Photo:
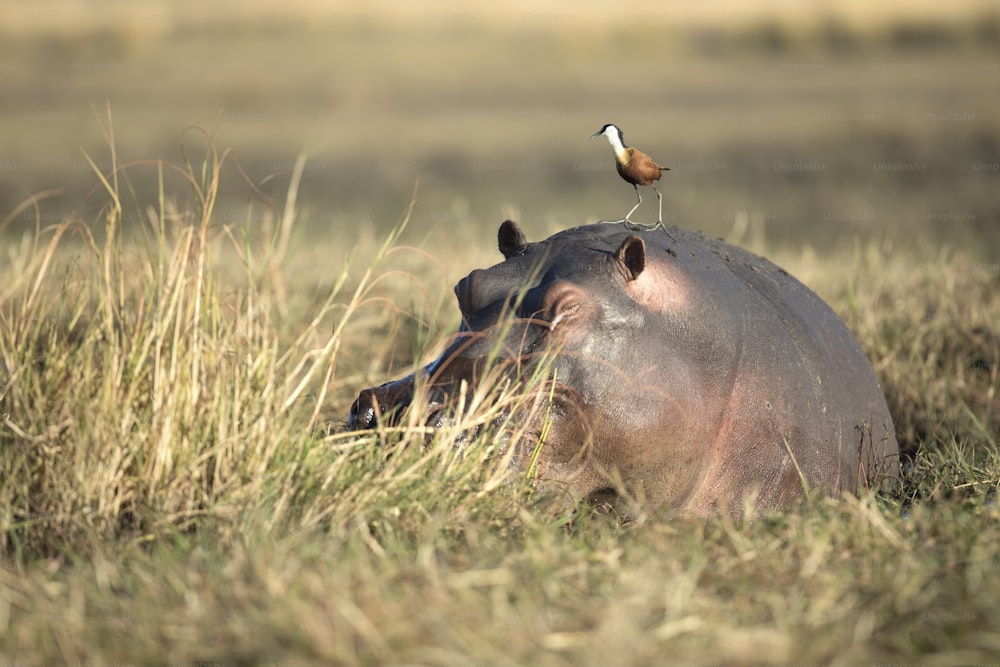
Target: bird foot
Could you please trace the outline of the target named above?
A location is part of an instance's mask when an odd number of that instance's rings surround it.
[[[619,221],[621,223],[630,231],[653,231],[657,229],[661,229],[666,233],[668,237],[676,243],[677,239],[671,234],[661,220],[654,224],[649,225],[633,221],[626,218]]]
[[[626,218],[620,221],[628,230],[633,231],[644,231],[648,229],[648,227],[640,223],[637,223]]]
[[[677,239],[673,236],[662,222],[663,221],[658,221],[653,229],[659,228],[663,230],[671,240],[677,243]]]

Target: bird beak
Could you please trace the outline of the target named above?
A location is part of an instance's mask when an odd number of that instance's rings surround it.
[[[594,134],[589,138],[592,139],[596,138],[602,135],[601,134],[600,132],[599,132]]]

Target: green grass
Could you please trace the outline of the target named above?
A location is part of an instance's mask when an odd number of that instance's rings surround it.
[[[407,369],[456,324],[448,287],[464,271],[496,261],[494,249],[459,236],[425,251],[397,244],[410,214],[387,239],[345,247],[313,244],[298,232],[294,188],[278,211],[251,206],[242,222],[221,224],[212,217],[228,156],[209,148],[181,175],[196,206],[178,209],[167,190],[146,206],[127,203],[128,169],[103,181],[105,207],[90,220],[72,219],[5,242],[0,309],[0,655],[17,664],[89,663],[646,664],[870,663],[908,661],[942,664],[986,663],[1000,647],[997,409],[1000,315],[995,268],[943,253],[932,262],[875,243],[819,259],[808,249],[776,258],[820,292],[843,315],[875,362],[909,458],[903,496],[824,499],[747,524],[642,513],[628,524],[606,514],[550,512],[540,505],[530,477],[507,469],[504,449],[495,438],[462,439],[469,426],[496,418],[487,401],[432,437],[414,424],[391,431],[343,434],[338,427],[358,389]],[[142,225],[123,236],[121,220],[132,205]],[[519,400],[500,386],[500,401]]]

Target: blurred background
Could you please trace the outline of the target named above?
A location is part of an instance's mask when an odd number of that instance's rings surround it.
[[[424,239],[461,230],[493,239],[499,221],[515,217],[533,238],[588,221],[621,218],[634,202],[633,189],[618,178],[607,141],[587,139],[605,123],[618,123],[627,140],[670,168],[662,183],[666,221],[746,244],[808,244],[821,250],[867,238],[924,248],[957,247],[986,264],[997,262],[1000,170],[1000,11],[996,2],[893,0],[881,3],[790,0],[687,2],[538,2],[507,0],[489,9],[449,0],[405,4],[388,2],[125,0],[6,0],[0,32],[0,220],[35,192],[60,189],[41,203],[41,221],[55,223],[74,211],[91,220],[106,200],[85,153],[105,172],[113,164],[106,129],[110,109],[118,162],[201,159],[209,136],[220,150],[232,148],[218,221],[243,219],[249,200],[282,202],[297,155],[308,155],[299,198],[305,229],[349,245],[353,234],[379,235],[399,221],[419,177],[418,203],[407,233]],[[156,200],[157,168],[140,164],[127,172],[137,211]],[[192,197],[182,178],[165,174],[166,194],[182,206]],[[646,188],[635,220],[655,222],[656,194]],[[6,233],[35,227],[36,214],[29,210],[8,221]]]

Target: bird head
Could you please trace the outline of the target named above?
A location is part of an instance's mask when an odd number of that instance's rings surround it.
[[[590,139],[596,138],[602,136],[607,136],[611,141],[613,137],[617,138],[620,143],[624,144],[623,133],[615,124],[605,124],[601,129],[590,137]]]

